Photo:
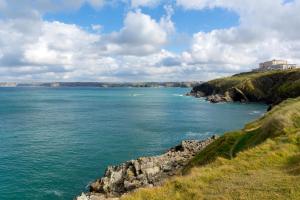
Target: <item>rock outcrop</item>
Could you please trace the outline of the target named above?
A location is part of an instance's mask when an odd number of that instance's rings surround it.
[[[164,180],[169,177],[180,174],[182,169],[186,166],[190,159],[197,153],[203,149],[209,144],[216,139],[216,136],[212,136],[211,138],[201,141],[196,140],[182,141],[181,144],[172,148],[162,155],[150,157],[142,157],[135,160],[131,160],[117,166],[109,166],[102,178],[97,180],[90,185],[90,193],[84,194],[76,198],[78,200],[100,200],[104,199],[108,200],[117,198],[124,194],[139,188],[146,187],[151,187],[161,185]]]
[[[293,70],[276,71],[264,72],[252,72],[239,74],[229,77],[212,80],[201,84],[194,87],[188,95],[198,97],[196,98],[205,97],[209,101],[213,103],[224,102],[260,102],[270,104],[277,104],[288,98],[294,98],[300,96],[300,69],[295,69]]]

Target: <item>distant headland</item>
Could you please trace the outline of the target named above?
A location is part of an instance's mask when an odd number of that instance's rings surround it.
[[[111,87],[185,87],[190,88],[188,87],[193,87],[202,83],[201,81],[188,81],[186,82],[37,82],[27,83],[5,82],[0,82],[0,87],[100,87],[104,88]]]

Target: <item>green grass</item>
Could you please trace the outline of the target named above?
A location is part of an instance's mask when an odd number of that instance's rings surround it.
[[[287,100],[276,106],[262,118],[246,125],[243,130],[226,133],[206,148],[193,159],[185,170],[186,175],[176,177],[166,182],[161,187],[142,189],[121,198],[127,200],[144,200],[153,199],[157,200],[170,199],[174,200],[215,199],[300,199],[300,98]]]
[[[226,133],[216,141],[210,145],[192,159],[188,166],[184,169],[185,174],[191,167],[205,164],[214,160],[218,157],[231,158],[235,156],[239,152],[243,150],[248,149],[257,145],[263,142],[269,138],[271,139],[279,136],[288,134],[290,128],[300,128],[300,98],[294,99],[287,100],[279,105],[274,107],[272,110],[265,114],[265,116],[253,122],[246,125],[244,129],[238,131]]]
[[[209,81],[202,85],[197,86],[193,88],[193,92],[201,91],[205,91],[208,86],[212,87],[213,89],[212,93],[224,94],[234,88],[236,88],[243,92],[247,98],[251,101],[259,101],[266,102],[270,103],[279,102],[288,98],[292,98],[300,96],[300,69],[294,69],[292,70],[285,70],[261,72],[251,72],[239,74],[230,77],[222,78],[217,79]]]

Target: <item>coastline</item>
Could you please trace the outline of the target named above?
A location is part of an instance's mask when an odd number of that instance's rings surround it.
[[[91,184],[90,193],[83,194],[76,199],[79,200],[98,200],[117,199],[123,195],[134,191],[140,188],[150,188],[162,185],[163,181],[170,177],[188,172],[193,167],[206,164],[212,162],[219,156],[231,159],[237,155],[237,152],[247,149],[262,143],[274,134],[272,126],[269,122],[268,127],[261,126],[264,130],[260,134],[260,128],[250,136],[248,136],[252,130],[247,128],[249,124],[245,128],[240,131],[228,133],[220,137],[220,140],[213,141],[215,137],[206,140],[200,149],[191,148],[193,153],[187,156],[181,155],[185,159],[180,164],[180,159],[177,159],[177,155],[169,157],[170,160],[175,157],[176,163],[175,168],[169,168],[169,164],[166,165],[171,173],[165,173],[164,169],[164,165],[156,165],[159,163],[165,163],[161,159],[157,159],[153,163],[153,159],[161,156],[143,158],[127,162],[118,166],[108,167],[104,177]],[[274,106],[289,98],[297,97],[299,93],[297,86],[289,87],[290,83],[298,79],[299,75],[299,70],[291,70],[293,71],[281,72],[256,73],[240,74],[230,77],[211,81],[195,86],[187,96],[202,97],[206,97],[206,100],[212,103],[227,102],[262,102],[270,105],[266,116],[272,116]],[[169,155],[175,149],[175,153],[182,152],[175,147],[162,156]],[[293,127],[288,120],[282,122],[282,126],[289,126]],[[260,118],[252,124],[264,123],[264,118]],[[145,162],[143,168],[139,161]],[[277,119],[270,117],[269,121],[275,120]],[[278,79],[282,81],[277,85]],[[182,144],[179,149],[184,149]],[[250,138],[256,136],[255,140]],[[143,176],[139,177],[141,171]],[[267,83],[268,87],[264,87]]]
[[[23,82],[0,82],[0,88],[3,87],[43,87],[50,88],[71,87],[90,87],[105,88],[126,87],[130,88],[134,87],[139,88],[146,88],[151,87],[155,88],[164,87],[177,87],[188,88],[193,87],[202,83],[201,81],[182,81],[180,82],[27,82],[21,83]]]
[[[215,134],[211,137],[204,140],[189,140],[183,141],[178,145],[171,148],[165,153],[160,155],[147,157],[141,157],[135,160],[131,160],[116,166],[109,166],[106,170],[103,177],[90,184],[90,192],[84,193],[74,199],[79,200],[118,200],[123,195],[141,188],[149,188],[162,185],[161,184],[166,180],[173,176],[180,175],[183,169],[194,156],[218,138]]]
[[[289,98],[295,98],[300,96],[300,87],[299,83],[300,75],[300,69],[292,69],[290,70],[275,70],[263,72],[251,72],[238,74],[228,77],[221,78],[202,83],[196,86],[188,93],[185,95],[192,96],[197,98],[204,97],[208,101],[212,103],[229,102],[258,102],[265,103],[270,105],[270,109],[274,106]]]
[[[170,180],[161,186],[138,190],[121,198],[125,200],[166,199],[184,199],[188,200],[195,199],[258,199],[299,199],[300,191],[299,167],[300,161],[299,152],[300,120],[300,97],[296,98],[290,98],[275,106],[262,117],[245,125],[243,129],[227,132],[198,153],[195,157],[191,159],[188,165],[183,171],[183,175]]]

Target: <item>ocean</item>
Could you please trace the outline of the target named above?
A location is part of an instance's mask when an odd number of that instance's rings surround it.
[[[220,135],[227,131],[239,129],[252,120],[257,119],[265,113],[267,106],[263,104],[252,104],[230,103],[212,104],[204,100],[183,95],[191,89],[189,88],[59,88],[27,87],[29,88],[0,88],[0,200],[20,199],[25,200],[49,200],[72,199],[87,189],[90,182],[102,176],[106,167],[142,156],[156,155],[162,153],[182,140],[191,139],[204,139],[214,134]]]

